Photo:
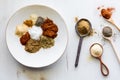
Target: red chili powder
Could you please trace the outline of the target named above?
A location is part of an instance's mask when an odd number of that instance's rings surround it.
[[[115,10],[115,8],[108,8],[104,9],[105,8],[101,9],[101,15],[106,19],[110,19],[112,15],[113,10]]]

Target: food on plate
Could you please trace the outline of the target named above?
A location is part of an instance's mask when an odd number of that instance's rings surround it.
[[[105,9],[102,9],[101,11],[101,15],[106,19],[110,19],[112,15],[112,10],[113,12],[114,8],[109,8]]]
[[[41,46],[44,48],[49,48],[53,46],[54,46],[54,39],[44,36],[41,36],[40,38]]]
[[[57,35],[57,33],[51,30],[45,30],[47,31],[43,31],[43,35],[51,38],[55,38]]]
[[[77,26],[78,32],[82,35],[83,35],[87,34],[90,30],[90,25],[88,21],[83,20],[78,23],[78,28]]]
[[[38,17],[35,24],[37,26],[41,26],[42,23],[43,25],[44,19],[45,18],[40,17]]]
[[[24,47],[25,51],[26,51],[30,53],[35,53],[41,49],[39,48],[45,48],[43,49],[51,48],[53,45],[54,47],[55,41],[54,39],[57,37],[58,28],[57,26],[51,19],[47,18],[46,19],[40,16],[35,15],[37,14],[32,14],[31,16],[30,14],[30,19],[25,20],[22,25],[18,25],[16,28],[16,34],[20,36],[20,42],[25,48]]]
[[[41,26],[43,30],[44,31],[49,29],[49,30],[53,28],[54,28],[53,31],[56,32],[58,31],[57,25],[53,23],[53,21],[48,18],[47,18]]]
[[[38,15],[35,14],[31,14],[30,16],[30,20],[32,20],[33,24],[34,26],[38,18]]]
[[[57,37],[58,28],[56,24],[54,24],[54,22],[48,18],[43,22],[43,25],[42,23],[41,27],[43,30],[43,35],[48,37],[53,38]]]
[[[55,24],[50,27],[52,28],[48,28],[48,30],[53,31],[56,33],[58,32],[58,28]]]
[[[33,21],[31,20],[25,20],[24,23],[26,25],[29,27],[32,27],[33,25]]]
[[[40,51],[38,50],[42,47],[41,46],[40,40],[37,40],[32,39],[28,40],[28,41],[25,46],[25,50],[31,53],[36,53],[34,52]]]
[[[25,33],[25,34],[20,37],[20,41],[22,45],[25,45],[30,38],[30,36],[28,32]]]
[[[41,36],[43,31],[42,30],[40,27],[32,26],[33,27],[28,30],[28,31],[30,35],[31,39],[38,40],[40,40],[40,36]]]
[[[15,34],[21,37],[22,35],[28,31],[29,27],[26,25],[24,24],[20,24],[22,25],[17,25],[16,28]]]

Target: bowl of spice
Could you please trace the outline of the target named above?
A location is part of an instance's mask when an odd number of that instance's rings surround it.
[[[8,49],[13,57],[15,59],[20,63],[28,67],[37,68],[45,67],[54,63],[62,56],[66,48],[68,41],[68,34],[66,25],[63,19],[59,13],[55,10],[54,9],[44,5],[27,5],[29,6],[25,6],[16,11],[10,18],[7,24],[6,33],[6,41],[8,48]]]

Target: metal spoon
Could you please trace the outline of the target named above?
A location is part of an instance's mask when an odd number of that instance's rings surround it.
[[[75,29],[77,33],[80,37],[79,42],[77,53],[75,64],[75,67],[79,66],[78,65],[80,53],[83,39],[84,37],[88,36],[91,31],[91,29],[92,27],[90,22],[86,19],[83,18],[81,19],[76,23],[75,28]],[[89,26],[89,31],[85,34],[81,34],[78,30],[79,21],[80,23],[81,21],[85,21],[88,22],[90,27]]]
[[[101,45],[98,43],[94,43],[90,48],[90,52],[91,56],[92,56],[99,60],[100,62],[101,73],[105,76],[107,76],[109,74],[109,70],[107,66],[103,63],[101,58],[103,53],[103,49],[102,45]],[[99,47],[101,49],[96,50],[95,46],[97,46],[97,49]],[[93,50],[95,51],[92,51]]]
[[[112,29],[109,27],[104,27],[102,31],[103,37],[104,38],[108,40],[111,44],[115,53],[116,56],[119,63],[120,63],[120,55],[118,54],[116,48],[115,50],[115,46],[112,39]],[[108,35],[107,36],[107,34],[108,34]]]

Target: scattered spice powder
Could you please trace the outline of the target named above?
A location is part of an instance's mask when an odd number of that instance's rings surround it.
[[[98,10],[99,10],[105,6],[103,4],[102,6],[98,6],[97,9]]]
[[[94,30],[96,29],[91,29],[89,35],[87,36],[94,36],[92,35],[96,34],[98,33]]]
[[[78,17],[75,17],[75,23],[79,22],[78,21]]]
[[[101,7],[97,7],[98,11]]]

